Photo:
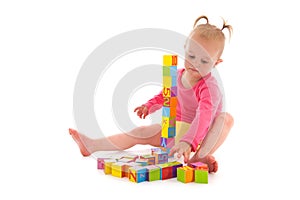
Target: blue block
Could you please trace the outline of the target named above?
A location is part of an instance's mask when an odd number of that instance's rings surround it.
[[[170,69],[170,76],[177,76],[177,66],[171,66]]]
[[[177,86],[177,76],[171,76],[171,87],[176,86]]]
[[[171,89],[171,97],[176,97],[177,95],[177,86],[172,86]]]
[[[176,133],[176,127],[169,127],[168,130],[168,137],[170,138],[175,137]]]
[[[162,108],[162,116],[166,117],[170,117],[170,107],[166,107],[164,105]]]

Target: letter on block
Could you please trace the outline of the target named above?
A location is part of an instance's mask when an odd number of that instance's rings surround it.
[[[171,148],[175,145],[175,138],[167,138],[161,137],[161,145],[162,147]]]
[[[129,180],[133,182],[139,183],[147,180],[147,169],[144,167],[139,166],[135,166],[130,168],[129,169]]]
[[[111,167],[112,171],[111,175],[112,173],[112,177],[113,176],[121,178],[125,177],[125,164],[127,163],[121,162],[116,162],[118,163],[113,163]]]
[[[186,183],[193,182],[194,180],[194,169],[188,166],[183,166],[185,167],[181,167],[177,168],[177,180],[181,182]]]

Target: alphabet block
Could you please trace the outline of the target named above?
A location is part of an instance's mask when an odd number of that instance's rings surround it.
[[[129,175],[129,180],[133,182],[139,183],[147,180],[147,169],[144,167],[139,166],[135,166],[130,168],[129,167],[128,177]]]
[[[176,66],[177,64],[177,55],[164,55],[163,58],[163,66]]]
[[[194,169],[188,166],[185,166],[177,168],[177,180],[181,182],[186,183],[193,182],[194,180]]]

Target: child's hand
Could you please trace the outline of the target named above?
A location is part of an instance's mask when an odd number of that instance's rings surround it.
[[[134,113],[135,112],[137,111],[137,115],[142,119],[146,119],[144,118],[149,114],[148,109],[147,107],[142,105],[143,106],[140,106],[134,109]]]
[[[185,142],[179,142],[178,144],[173,147],[172,148],[170,151],[169,156],[173,156],[175,153],[179,153],[177,154],[177,158],[180,158],[183,154],[184,158],[184,162],[187,163],[189,159],[191,151],[191,147],[190,144],[189,144]]]

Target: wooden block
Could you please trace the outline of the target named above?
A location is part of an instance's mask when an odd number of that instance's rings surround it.
[[[148,164],[148,159],[140,158],[138,158],[138,160],[137,158],[135,162],[138,163],[140,163],[142,167],[143,166],[149,165]]]
[[[195,182],[198,183],[203,183],[207,184],[208,182],[208,171],[206,170],[199,169],[195,169],[194,174],[195,172]]]
[[[177,161],[173,161],[175,162],[171,162],[167,163],[170,164],[168,165],[172,167],[172,174],[173,178],[177,177],[177,168],[184,166],[183,165],[183,164]]]
[[[171,67],[169,66],[163,66],[163,76],[171,76]],[[173,74],[173,73],[172,72],[172,74]]]
[[[170,97],[163,97],[164,101],[163,103],[163,107],[170,107],[170,99],[171,101]]]
[[[140,157],[147,160],[147,165],[154,165],[155,163],[155,157],[152,155],[144,155]]]
[[[163,76],[163,87],[170,88],[172,87],[172,77],[170,76]]]
[[[177,180],[181,182],[186,183],[193,182],[194,180],[194,169],[188,166],[184,166],[182,167],[178,167],[177,170]]]
[[[129,180],[133,182],[139,183],[147,180],[147,169],[145,167],[139,166],[135,166],[130,168],[129,167],[128,175],[129,173],[128,177],[129,175]]]
[[[161,137],[161,146],[163,147],[172,148],[175,144],[175,138],[167,138]]]
[[[97,158],[97,169],[104,169],[104,160],[107,160],[109,158]]]
[[[163,58],[163,66],[176,66],[177,64],[177,55],[164,55]]]
[[[131,162],[129,163],[124,163],[124,177],[127,177],[128,178],[129,176],[128,171],[129,173],[129,168],[136,166],[141,166],[141,164],[139,163]]]
[[[121,178],[125,177],[125,164],[127,163],[121,162],[118,162],[114,163],[111,165],[112,173],[111,172],[112,176],[113,176]]]
[[[177,102],[177,96],[176,98],[177,94],[176,93],[176,96],[170,97],[170,104],[169,104],[171,108],[172,108],[174,109],[174,107],[176,112]],[[171,94],[172,96],[172,93]]]
[[[171,97],[177,97],[177,86],[172,86],[171,89]]]
[[[116,160],[114,159],[108,159],[104,160],[104,173],[107,174],[111,174],[112,172],[112,167],[111,169],[112,164],[116,162]]]
[[[163,95],[163,97],[171,97],[171,87],[163,87],[162,93]]]
[[[155,156],[155,160],[156,164],[162,164],[168,162],[168,153],[166,152],[154,152],[153,155]]]
[[[176,127],[176,116],[177,115],[173,116],[172,115],[174,111],[171,111],[175,109],[173,107],[171,110],[170,116],[171,115],[169,118],[169,127]],[[176,111],[175,112],[176,114]]]
[[[145,167],[147,170],[147,181],[150,181],[161,180],[160,168],[158,166],[154,165],[150,165]]]
[[[196,169],[204,170],[208,171],[208,165],[204,163],[200,162],[196,162],[192,163],[189,163],[188,166],[193,168]]]
[[[156,166],[160,167],[160,178],[161,180],[165,180],[168,179],[173,178],[173,175],[172,166],[169,166],[168,163],[163,163],[165,164],[159,164]]]
[[[170,107],[167,107],[163,106],[162,109],[162,116],[165,117],[170,117]]]
[[[170,75],[168,76],[177,77],[177,66],[171,66],[169,67]]]
[[[177,86],[177,76],[171,76],[171,87]]]

